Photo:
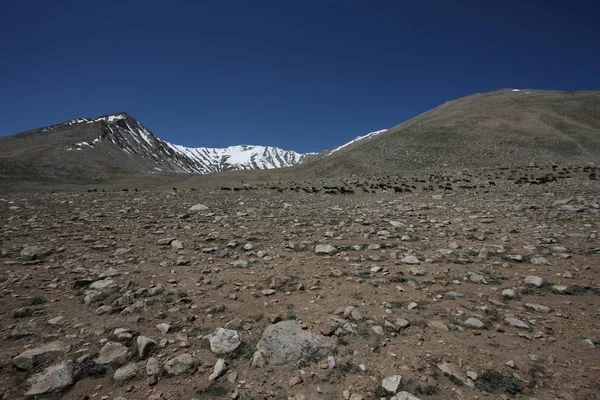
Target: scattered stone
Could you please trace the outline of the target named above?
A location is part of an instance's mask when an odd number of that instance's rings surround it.
[[[552,288],[552,292],[556,293],[557,294],[569,294],[568,286],[564,285],[553,285]]]
[[[10,330],[9,338],[14,339],[21,339],[21,338],[34,335],[35,330],[36,326],[35,322],[26,322],[22,323],[18,323]]]
[[[92,283],[89,287],[92,290],[102,290],[114,285],[115,281],[110,279],[105,279],[103,280],[99,280]]]
[[[145,336],[141,335],[136,338],[136,342],[138,351],[138,355],[140,359],[145,359],[149,354],[151,350],[155,347],[157,343],[155,340]]]
[[[119,368],[114,372],[113,377],[114,380],[119,383],[123,383],[131,380],[136,377],[138,371],[138,367],[137,363],[127,363],[125,366]]]
[[[172,240],[170,244],[171,248],[172,248],[175,250],[180,250],[184,248],[184,245],[182,241],[178,240]]]
[[[254,351],[251,363],[251,367],[256,368],[263,368],[266,364],[266,362],[263,355],[261,351]]]
[[[27,261],[39,260],[50,253],[50,251],[44,247],[36,245],[26,246],[21,250],[20,254],[21,258]]]
[[[420,264],[420,262],[418,258],[416,256],[412,255],[407,255],[409,256],[402,257],[400,261],[405,264]]]
[[[402,375],[395,375],[383,378],[381,386],[387,391],[395,394],[397,391],[400,385],[402,379]]]
[[[476,283],[488,284],[485,278],[485,277],[476,273],[469,272],[468,275],[470,281]]]
[[[171,359],[167,361],[163,364],[165,371],[170,375],[180,375],[184,373],[192,371],[197,365],[197,360],[188,354],[182,354]]]
[[[204,211],[209,209],[207,206],[200,203],[197,204],[189,208],[189,211],[195,212],[198,211]]]
[[[123,344],[116,342],[107,342],[102,348],[99,352],[98,357],[94,361],[95,363],[100,365],[111,364],[122,365],[127,361],[128,355],[128,350]]]
[[[461,383],[466,384],[468,378],[456,365],[447,363],[441,363],[436,365],[443,374],[448,376]]]
[[[264,352],[268,360],[270,365],[279,365],[296,364],[300,362],[307,362],[317,358],[322,358],[332,353],[335,349],[338,341],[334,338],[330,338],[315,334],[307,330],[303,330],[301,326],[295,321],[291,320],[286,320],[270,326],[265,329],[260,340],[257,345],[257,350]]]
[[[391,398],[389,399],[392,400],[420,400],[420,399],[406,391],[401,391]]]
[[[471,328],[478,329],[482,329],[485,325],[482,321],[476,318],[472,317],[470,318],[469,318],[463,323],[467,326]]]
[[[236,350],[241,344],[241,340],[238,335],[237,331],[233,330],[220,328],[216,328],[214,332],[206,337],[209,340],[211,349],[212,352],[219,355],[226,354],[230,353]]]
[[[162,366],[158,359],[154,358],[155,357],[151,357],[147,360],[146,365],[146,374],[149,376],[160,375],[160,374],[162,370]]]
[[[61,354],[65,354],[70,350],[71,346],[59,341],[54,341],[36,348],[27,350],[12,359],[13,363],[17,368],[24,370],[31,370],[45,359],[49,359],[57,356]]]
[[[157,324],[156,327],[163,335],[166,335],[171,329],[171,325],[167,323],[159,323],[161,324]]]
[[[215,364],[213,368],[213,372],[212,373],[209,377],[209,381],[214,381],[220,377],[226,372],[227,368],[225,360],[221,358],[219,358]]]
[[[528,276],[523,280],[524,284],[531,286],[540,287],[544,286],[546,282],[545,283],[544,279],[538,276]]]
[[[329,255],[333,254],[337,252],[337,250],[334,246],[327,244],[320,244],[315,247],[315,253],[318,254],[324,254]]]
[[[67,360],[57,364],[53,365],[45,369],[45,370],[30,377],[27,381],[29,388],[25,394],[27,396],[31,397],[59,391],[63,390],[71,386],[74,382],[74,366],[73,361]]]
[[[428,327],[433,328],[439,331],[446,332],[450,331],[449,330],[448,326],[443,323],[444,322],[438,321],[429,321],[427,325]]]
[[[535,257],[530,259],[532,265],[548,265],[550,264],[548,260],[544,257]]]
[[[502,295],[504,298],[511,299],[515,299],[519,296],[518,295],[514,290],[510,289],[505,289],[502,291]]]
[[[530,326],[524,322],[516,318],[512,317],[508,317],[503,321],[508,324],[514,327],[521,329],[529,330]]]
[[[245,260],[236,260],[230,263],[235,268],[248,268],[249,263]]]
[[[539,312],[544,313],[548,313],[551,311],[550,307],[542,305],[529,303],[525,303],[525,308],[526,308]]]

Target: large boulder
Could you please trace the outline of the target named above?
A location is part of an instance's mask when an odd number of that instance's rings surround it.
[[[127,361],[128,357],[128,350],[125,346],[120,343],[116,342],[107,342],[102,348],[99,353],[97,358],[94,360],[96,364],[102,365],[111,364],[122,365]]]
[[[32,369],[45,358],[51,358],[61,354],[66,353],[70,350],[70,346],[60,341],[54,341],[56,342],[51,342],[36,348],[30,349],[25,351],[13,358],[13,364],[18,368],[22,370],[30,370]]]
[[[167,373],[171,375],[179,375],[192,370],[196,367],[198,363],[197,360],[188,354],[183,354],[169,360],[164,363],[164,368]]]
[[[257,344],[257,349],[266,355],[269,364],[274,365],[282,365],[297,364],[301,362],[307,362],[317,358],[322,358],[333,353],[337,346],[337,339],[328,337],[305,330],[295,321],[287,320],[270,326],[265,329],[260,340]]]
[[[64,389],[72,385],[74,381],[74,366],[73,361],[67,360],[57,364],[53,365],[47,368],[43,371],[30,377],[27,381],[29,388],[29,390],[24,394],[31,397],[48,393],[56,392]]]
[[[215,329],[213,333],[207,336],[210,343],[211,351],[216,354],[226,354],[230,353],[234,351],[241,345],[241,341],[238,334],[236,330],[224,329],[219,327]]]

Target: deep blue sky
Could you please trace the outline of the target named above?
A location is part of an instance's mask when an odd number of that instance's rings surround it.
[[[600,89],[600,7],[597,1],[516,0],[492,1],[367,1],[335,0],[95,1],[3,0],[0,15],[0,135],[6,135],[71,119],[127,111],[163,139],[189,146],[224,146],[238,144],[272,145],[304,152],[330,148],[371,131],[390,127],[455,97],[507,87],[571,90]]]

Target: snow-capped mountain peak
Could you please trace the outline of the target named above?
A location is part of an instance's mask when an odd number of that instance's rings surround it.
[[[96,118],[82,118],[69,121],[61,125],[69,126],[94,123],[103,125],[102,134],[92,140],[75,143],[66,150],[71,151],[90,151],[111,142],[132,157],[138,156],[145,160],[147,172],[182,172],[198,174],[204,174],[230,170],[268,169],[292,166],[302,162],[307,155],[271,146],[245,145],[230,146],[225,148],[189,147],[170,143],[159,138],[147,129],[138,121],[125,113],[120,113]]]

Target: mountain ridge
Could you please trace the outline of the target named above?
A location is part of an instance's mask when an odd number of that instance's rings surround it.
[[[217,172],[283,168],[297,165],[313,158],[323,157],[357,141],[366,139],[370,134],[362,136],[336,148],[318,153],[301,153],[272,146],[254,145],[237,145],[220,148],[206,147],[189,147],[168,142],[158,137],[126,111],[94,117],[82,117],[0,138],[0,178],[16,180],[20,177],[66,181],[98,181],[110,179],[112,175],[135,174],[208,174]],[[87,164],[90,170],[84,169]]]
[[[449,101],[391,128],[372,132],[358,137],[335,148],[315,153],[303,154],[271,146],[241,145],[223,148],[189,147],[173,144],[159,138],[126,111],[92,118],[79,118],[17,134],[0,138],[0,179],[18,181],[22,179],[81,182],[96,182],[131,175],[158,175],[180,176],[263,169],[275,169],[274,173],[265,175],[287,179],[319,177],[324,178],[358,175],[368,176],[395,175],[413,170],[544,164],[579,164],[600,161],[600,91],[561,92],[530,89],[503,89],[492,92],[474,94]]]

